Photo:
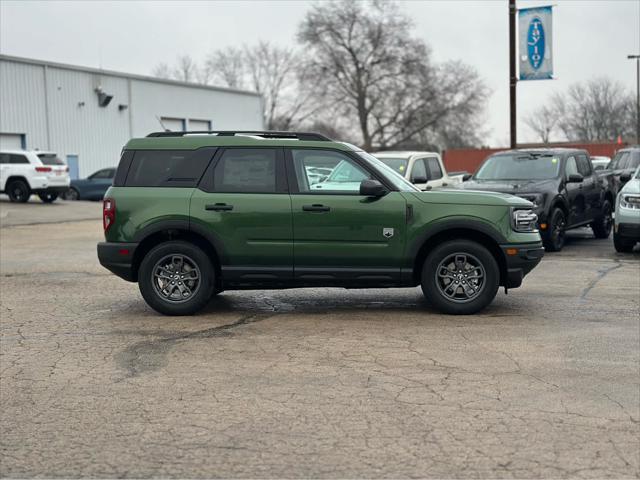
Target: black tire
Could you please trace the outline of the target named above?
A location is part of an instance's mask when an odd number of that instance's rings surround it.
[[[609,238],[612,228],[613,223],[612,212],[612,208],[611,203],[606,199],[602,207],[602,215],[596,220],[592,223],[591,227],[595,237],[600,239],[604,239]]]
[[[45,203],[51,203],[55,201],[58,197],[59,193],[39,193],[38,196],[44,204]]]
[[[63,198],[65,200],[72,201],[79,200],[80,196],[79,191],[72,187],[65,192],[64,191]]]
[[[566,216],[563,210],[559,208],[555,208],[550,215],[547,230],[543,237],[543,243],[546,251],[555,252],[561,251],[565,244],[566,226]]]
[[[25,181],[21,180],[12,180],[6,188],[6,192],[11,202],[25,203],[30,199],[31,193],[29,186]]]
[[[457,239],[437,245],[429,254],[424,263],[421,276],[421,287],[426,298],[440,311],[447,314],[464,315],[473,314],[483,309],[493,301],[499,288],[500,276],[498,263],[490,251],[480,244],[469,240]],[[481,272],[483,277],[477,278]],[[469,272],[475,272],[474,276]],[[470,267],[477,265],[474,269]]]
[[[617,252],[624,253],[628,253],[632,252],[636,242],[632,239],[625,238],[620,236],[614,231],[613,240],[614,238],[614,246]]]
[[[202,309],[208,302],[212,295],[215,283],[215,269],[210,258],[205,252],[195,245],[184,241],[169,241],[156,246],[147,253],[141,263],[138,273],[138,282],[140,291],[147,304],[160,313],[167,315],[191,315]],[[184,289],[192,292],[190,297],[183,299]],[[192,275],[198,278],[197,285],[190,279]],[[179,257],[183,259],[182,268],[180,266]]]

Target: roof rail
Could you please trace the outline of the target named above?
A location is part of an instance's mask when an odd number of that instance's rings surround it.
[[[295,139],[303,141],[332,141],[331,139],[321,134],[309,132],[272,131],[242,131],[166,131],[150,133],[147,137],[182,137],[186,135],[197,134],[206,134],[210,135],[214,134],[218,136],[227,136],[246,135],[257,136],[265,138],[272,138]]]

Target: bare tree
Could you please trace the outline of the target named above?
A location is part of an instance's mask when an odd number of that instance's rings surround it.
[[[163,62],[156,65],[152,71],[152,75],[159,78],[168,79],[172,79],[172,71],[170,66],[167,63]]]
[[[552,132],[556,129],[559,119],[559,111],[558,109],[548,105],[543,105],[535,110],[530,115],[525,118],[524,122],[537,136],[542,143],[549,143]]]
[[[378,148],[383,149],[411,143],[429,137],[440,142],[447,138],[453,138],[452,130],[458,131],[457,141],[464,143],[469,136],[461,136],[461,128],[451,129],[447,122],[474,118],[482,107],[488,91],[473,70],[459,63],[436,66],[431,62],[429,49],[423,42],[411,36],[411,21],[399,11],[395,3],[379,0],[371,2],[352,2],[344,0],[315,4],[302,22],[298,36],[311,59],[310,68],[318,86],[324,88],[323,100],[334,104],[341,103],[349,107],[347,112],[357,125],[364,149]]]
[[[605,77],[602,77],[571,85],[566,93],[553,95],[552,102],[558,113],[558,126],[569,141],[600,141],[604,140],[613,141],[619,136],[625,137],[633,135],[634,129],[634,102],[632,94],[621,83]]]
[[[164,62],[158,64],[153,70],[153,75],[160,78],[170,79],[179,81],[188,82],[207,83],[201,81],[202,79],[198,66],[191,56],[187,55],[182,55],[177,58],[175,65],[171,66]]]
[[[307,76],[305,64],[300,57],[293,49],[279,47],[266,42],[261,42],[256,45],[240,49],[233,47],[212,52],[205,63],[212,73],[212,77],[217,83],[230,87],[248,89],[260,93],[263,98],[265,124],[270,129],[288,129],[302,122],[312,114],[314,110],[311,106],[314,91],[302,83],[310,80]]]

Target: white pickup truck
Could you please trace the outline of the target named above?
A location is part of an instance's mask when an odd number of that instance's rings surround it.
[[[406,151],[384,151],[382,152],[373,153],[374,156],[399,173],[405,178],[422,190],[427,190],[440,187],[449,187],[461,183],[466,172],[457,172],[454,174],[448,174],[444,166],[441,158],[439,154],[432,152]]]

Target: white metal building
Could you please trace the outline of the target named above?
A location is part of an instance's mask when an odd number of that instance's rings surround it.
[[[194,84],[16,57],[0,55],[0,149],[36,149],[55,152],[68,163],[72,177],[84,177],[101,168],[117,165],[122,147],[130,138],[145,136],[150,132],[164,130],[231,130],[236,129],[263,130],[262,99],[257,93]]]

